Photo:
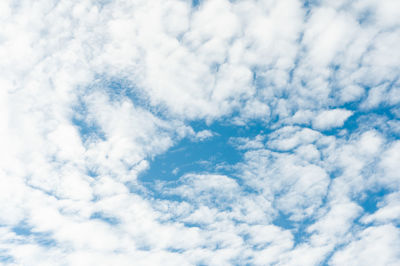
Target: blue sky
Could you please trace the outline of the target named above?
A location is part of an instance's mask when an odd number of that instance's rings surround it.
[[[400,60],[400,35],[399,2],[395,0],[327,1],[274,0],[268,1],[188,0],[86,1],[20,1],[0,2],[0,124],[0,265],[282,265],[400,265]]]

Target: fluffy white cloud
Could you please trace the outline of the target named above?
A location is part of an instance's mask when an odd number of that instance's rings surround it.
[[[344,123],[353,113],[354,112],[342,109],[334,109],[332,110],[327,110],[323,111],[316,116],[313,121],[313,127],[317,129],[324,130],[343,126]]]
[[[335,254],[332,259],[332,265],[341,265],[349,263],[353,265],[363,265],[371,263],[375,265],[396,265],[399,260],[399,255],[396,251],[400,247],[399,236],[399,231],[396,227],[389,225],[367,228],[358,235],[356,240]]]

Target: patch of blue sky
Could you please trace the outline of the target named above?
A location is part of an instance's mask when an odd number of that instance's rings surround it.
[[[391,111],[391,108],[382,106],[370,111],[356,111],[345,123],[343,128],[347,130],[350,133],[357,131],[376,130],[385,135],[385,138],[390,141],[394,140],[399,138],[399,132],[397,132],[390,127],[387,122],[391,120],[396,120],[396,119]]]
[[[192,0],[192,7],[194,7],[194,8],[199,6],[201,4],[201,0]]]
[[[290,215],[282,212],[278,212],[280,213],[275,218],[273,221],[273,224],[283,228],[286,229],[291,230],[296,228],[296,222],[290,219]]]
[[[319,1],[315,0],[304,0],[303,3],[303,8],[309,9]]]
[[[32,234],[31,229],[31,228],[24,224],[20,224],[22,225],[19,225],[13,228],[12,231],[18,235],[27,236]]]
[[[367,192],[363,193],[359,199],[357,199],[357,203],[363,208],[364,212],[369,213],[373,213],[379,209],[379,204],[383,199],[383,198],[391,192],[390,189],[381,187],[373,190],[365,191]]]
[[[14,258],[6,253],[8,253],[9,252],[0,250],[0,263],[8,263],[6,264],[12,263],[14,262]]]
[[[73,117],[72,122],[78,129],[80,136],[83,141],[84,142],[89,139],[93,137],[98,138],[102,140],[105,140],[105,135],[102,131],[100,127],[93,122],[88,121],[84,118]]]
[[[188,173],[215,173],[228,175],[232,173],[232,166],[241,161],[244,152],[237,149],[231,143],[231,138],[242,137],[252,138],[263,133],[267,130],[264,123],[260,122],[251,124],[244,126],[234,125],[228,122],[218,121],[208,126],[204,121],[197,121],[189,125],[197,132],[204,130],[209,130],[213,132],[214,136],[208,139],[202,141],[198,141],[188,138],[183,139],[176,145],[165,153],[157,156],[150,162],[150,168],[140,176],[140,181],[149,182],[156,180],[162,180],[167,181],[176,180],[182,175]]]
[[[56,242],[51,238],[51,234],[50,233],[36,232],[32,231],[32,227],[31,227],[24,223],[22,223],[12,228],[12,230],[15,234],[19,236],[23,236],[25,241],[28,239],[30,239],[42,246],[48,247],[57,245],[56,244]]]
[[[236,165],[243,160],[244,150],[237,149],[231,140],[232,138],[243,137],[252,138],[267,131],[265,123],[259,121],[243,126],[235,125],[227,121],[217,121],[209,125],[203,121],[192,122],[190,126],[197,132],[204,130],[209,130],[215,133],[213,137],[200,141],[189,138],[183,139],[172,148],[166,152],[151,159],[149,168],[140,174],[138,178],[139,182],[157,199],[175,201],[180,202],[186,200],[178,195],[160,190],[160,184],[169,188],[173,188],[179,185],[181,177],[189,173],[200,174],[218,174],[225,175],[236,180],[244,193],[251,193],[255,192],[253,188],[246,186],[238,174]],[[229,210],[229,202],[220,203],[219,209]],[[129,186],[137,193],[135,186]]]
[[[185,227],[190,228],[205,228],[206,226],[206,225],[201,223],[197,223],[182,221],[184,222],[180,221],[181,222],[183,223]]]

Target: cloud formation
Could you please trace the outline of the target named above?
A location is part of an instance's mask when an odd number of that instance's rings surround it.
[[[115,1],[6,1],[0,1],[0,247],[0,263],[6,265],[133,265],[237,265],[398,265],[400,261],[400,170],[400,67],[400,22],[398,1],[305,1],[291,0],[269,1],[187,0]]]

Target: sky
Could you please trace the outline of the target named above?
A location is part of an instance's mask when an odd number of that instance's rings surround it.
[[[400,262],[400,0],[304,0],[81,0],[2,0],[0,4],[0,265],[70,265],[75,266],[152,265],[289,265],[356,265],[397,266]]]

